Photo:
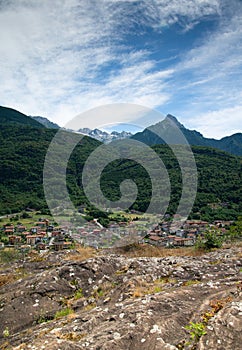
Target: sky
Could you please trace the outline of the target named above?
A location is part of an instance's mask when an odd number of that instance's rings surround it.
[[[73,117],[92,108],[111,103],[133,103],[155,109],[165,115],[169,113],[177,117],[186,127],[200,131],[204,136],[218,138],[242,131],[242,0],[0,0],[0,105],[14,108],[28,115],[42,116],[63,126]],[[152,124],[153,120],[147,120],[147,126]]]

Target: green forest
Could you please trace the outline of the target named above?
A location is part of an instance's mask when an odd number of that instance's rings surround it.
[[[9,125],[2,124],[0,130],[0,215],[18,212],[30,208],[46,211],[47,207],[44,197],[43,184],[43,169],[46,153],[50,143],[57,130],[29,126]],[[204,147],[192,147],[198,170],[198,188],[196,200],[190,218],[199,218],[207,220],[222,219],[235,220],[242,212],[242,206],[241,202],[242,194],[241,178],[242,158],[215,149]],[[126,179],[133,179],[138,188],[138,196],[131,208],[140,211],[145,211],[150,203],[152,187],[146,169],[134,161],[125,159],[119,159],[109,164],[104,170],[101,177],[101,188],[106,197],[111,200],[118,200],[120,196],[119,184]],[[100,146],[100,142],[85,136],[74,150],[69,161],[67,169],[67,184],[71,199],[76,207],[89,205],[82,188],[82,170],[86,160],[96,147]],[[175,213],[180,198],[182,186],[182,178],[180,169],[176,158],[169,147],[164,145],[154,145],[153,149],[163,161],[168,172],[171,184],[171,198],[167,212],[171,214]],[[71,133],[66,132],[67,140]],[[56,172],[56,181],[59,176]],[[62,145],[64,151],[66,145]]]

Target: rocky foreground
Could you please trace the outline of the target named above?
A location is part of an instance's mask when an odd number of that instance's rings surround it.
[[[232,350],[241,349],[242,319],[241,283],[242,279],[242,254],[240,248],[234,247],[212,252],[196,257],[134,258],[130,258],[120,255],[103,253],[83,261],[79,259],[77,254],[67,256],[63,253],[52,253],[45,257],[28,260],[21,265],[3,266],[0,271],[2,284],[0,291],[0,349],[26,349],[37,350],[41,349],[106,350],[136,350],[185,349]]]

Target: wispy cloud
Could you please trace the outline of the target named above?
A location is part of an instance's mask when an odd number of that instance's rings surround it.
[[[70,118],[86,109],[102,104],[116,102],[132,102],[163,109],[169,102],[172,114],[177,103],[185,103],[179,114],[190,118],[193,109],[193,114],[201,115],[212,108],[212,101],[216,101],[214,109],[218,110],[221,102],[221,109],[232,108],[232,103],[238,103],[239,94],[235,91],[236,87],[231,86],[234,81],[232,74],[239,76],[242,53],[242,26],[239,0],[149,0],[95,0],[91,1],[81,0],[15,0],[0,3],[0,79],[1,85],[0,104],[11,106],[28,114],[45,116],[63,125]],[[166,57],[168,63],[165,67],[161,65],[162,57],[156,61],[152,55],[152,47],[143,45],[136,47],[135,43],[128,40],[129,35],[136,33],[137,40],[147,29],[161,33],[168,27],[178,23],[183,32],[191,30],[200,20],[213,16],[219,16],[220,22],[216,31],[209,36],[204,34],[204,40],[185,54],[179,57],[180,63],[176,65]],[[228,95],[225,103],[224,94]]]
[[[237,105],[237,106],[230,108],[215,110],[211,112],[205,112],[207,113],[197,115],[197,118],[189,120],[188,121],[192,128],[198,129],[207,137],[213,138],[215,135],[218,139],[231,134],[241,132],[241,127],[242,105]],[[228,128],[228,120],[229,122],[230,133],[226,132]]]
[[[174,78],[173,83],[175,87],[175,92],[173,97],[183,98],[183,106],[179,106],[179,111],[190,125],[204,132],[206,136],[222,137],[229,133],[241,131],[241,123],[242,69],[242,4],[236,0],[230,2],[230,8],[228,12],[226,7],[222,16],[216,30],[208,35],[192,49],[184,54],[175,69]],[[213,123],[216,119],[216,125]]]

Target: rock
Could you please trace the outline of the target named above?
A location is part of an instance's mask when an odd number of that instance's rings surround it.
[[[242,301],[236,301],[230,303],[227,305],[212,319],[207,328],[207,334],[202,337],[198,345],[198,350],[212,349],[227,350],[241,350],[242,319]]]
[[[213,300],[217,301],[218,307],[206,324],[206,334],[199,338],[196,345],[197,349],[232,350],[240,349],[240,335],[242,330],[241,279],[241,253],[237,247],[213,252],[197,257],[135,258],[128,258],[122,255],[108,254],[83,261],[68,261],[63,258],[63,253],[50,254],[46,270],[42,260],[39,267],[35,261],[32,271],[30,262],[25,267],[26,276],[20,280],[6,284],[0,290],[0,345],[2,349],[56,349],[121,350],[125,349],[140,350],[159,350],[192,349],[192,344],[188,346],[184,345],[190,336],[185,327],[191,322],[199,323],[203,314],[207,313]],[[57,318],[56,311],[61,311]],[[54,262],[53,268],[50,261]]]

